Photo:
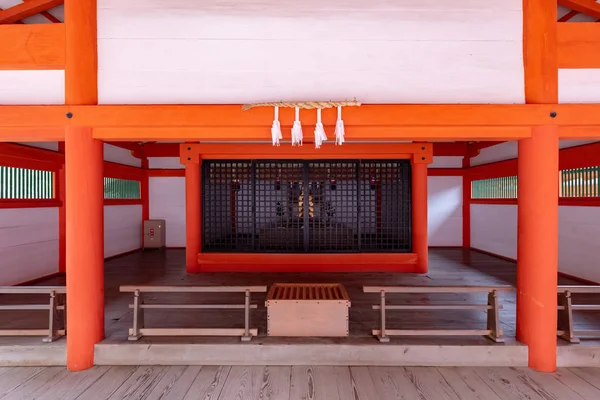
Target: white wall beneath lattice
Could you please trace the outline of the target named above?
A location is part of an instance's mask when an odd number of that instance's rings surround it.
[[[559,271],[574,276],[596,282],[600,282],[600,257],[598,257],[598,246],[597,239],[600,235],[600,207],[559,206]],[[513,259],[517,259],[517,205],[512,205],[471,204],[471,247]]]

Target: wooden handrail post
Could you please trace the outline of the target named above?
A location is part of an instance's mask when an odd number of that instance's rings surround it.
[[[380,324],[380,335],[378,335],[378,338],[380,342],[389,342],[390,340],[388,336],[386,335],[385,326],[386,320],[385,322],[386,317],[385,310],[386,309],[385,304],[386,304],[385,297],[385,291],[381,289],[380,294],[380,315],[381,319]]]
[[[250,291],[246,289],[245,294],[245,305],[244,303],[245,320],[244,333],[242,337],[241,338],[242,341],[250,341],[252,337],[250,334],[249,326],[250,324]]]
[[[49,323],[48,336],[42,339],[44,343],[45,342],[52,342],[56,340],[60,337],[57,326],[58,313],[57,306],[56,292],[52,291],[50,294],[49,307]]]
[[[59,299],[58,304],[62,306],[63,320],[63,325],[64,335],[66,335],[67,329],[67,309],[66,294],[58,294],[57,297]]]
[[[573,326],[572,303],[571,293],[568,289],[564,292],[558,294],[558,300],[560,306],[558,310],[558,329],[562,331],[561,338],[570,342],[571,343],[580,343],[580,341],[574,334]]]
[[[494,290],[488,293],[488,306],[491,306],[487,311],[487,329],[490,330],[490,334],[487,337],[495,342],[501,343],[505,341],[501,337],[503,333],[500,327],[499,318],[498,291]]]
[[[143,302],[143,297],[139,290],[134,291],[133,319],[133,329],[131,334],[129,335],[128,340],[135,341],[142,337],[140,330],[144,325],[144,315],[143,310],[140,306]]]

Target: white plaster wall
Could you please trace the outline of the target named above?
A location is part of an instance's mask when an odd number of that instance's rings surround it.
[[[149,177],[149,215],[150,219],[164,219],[166,226],[166,247],[185,247],[186,227],[185,196],[185,178],[181,177]]]
[[[559,206],[559,271],[574,276],[596,282],[600,282],[600,258],[599,254],[600,246],[600,207],[591,207]]]
[[[427,168],[462,168],[463,157],[457,157],[437,156],[433,156],[433,163],[429,164]]]
[[[367,103],[524,103],[522,40],[522,0],[458,0],[451,2],[374,0],[370,2],[335,0],[324,2],[313,0],[297,2],[290,1],[200,2],[193,0],[98,0],[99,101],[104,104],[131,103],[239,103],[269,101],[354,98]]]
[[[64,70],[30,70],[26,71],[6,70],[0,70],[0,105],[61,105],[65,103],[64,91],[65,85]]]
[[[17,209],[0,209],[0,285],[13,285],[45,276],[58,272],[58,255],[59,251],[58,234],[58,208],[19,208]]]
[[[109,257],[136,250],[141,248],[142,222],[142,205],[113,205],[111,206],[104,206],[104,258]]]
[[[428,176],[428,224],[429,246],[462,246],[462,177],[458,176]]]
[[[600,283],[600,260],[598,256],[600,232],[600,207],[559,206],[559,271],[577,277]],[[517,205],[493,205],[473,204],[471,208],[471,247],[514,259],[517,259]]]
[[[513,259],[517,259],[517,205],[512,205],[470,204],[471,236],[471,247],[477,249],[482,250]]]
[[[183,169],[186,167],[180,163],[180,157],[148,157],[148,164],[150,169]]]
[[[559,103],[596,103],[600,102],[600,69],[559,69]]]
[[[104,143],[104,160],[116,163],[137,167],[141,167],[141,159],[137,158],[132,155],[130,150],[108,144]]]

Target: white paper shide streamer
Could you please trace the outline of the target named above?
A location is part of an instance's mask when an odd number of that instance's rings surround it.
[[[342,114],[342,107],[338,105],[337,123],[336,121],[335,136],[336,136],[335,143],[337,145],[342,145],[345,140],[344,135],[345,137],[345,132],[344,125],[341,114]]]
[[[279,146],[280,144],[280,140],[282,139],[282,135],[280,125],[280,123],[278,119],[278,113],[279,107],[274,107],[274,119],[271,130],[272,136],[272,140],[273,146]]]
[[[299,117],[299,112],[300,110],[297,106],[295,109],[295,120],[292,129],[291,133],[292,141],[292,146],[302,146],[303,142],[303,134],[301,124]]]
[[[321,121],[321,109],[317,109],[317,121],[314,134],[315,134],[315,148],[318,148],[317,149],[321,147],[322,142],[328,140],[326,135],[324,129],[323,125]]]

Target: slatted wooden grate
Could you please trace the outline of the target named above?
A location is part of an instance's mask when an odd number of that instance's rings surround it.
[[[349,300],[348,294],[342,284],[290,284],[276,283],[271,288],[268,294],[267,300]]]

